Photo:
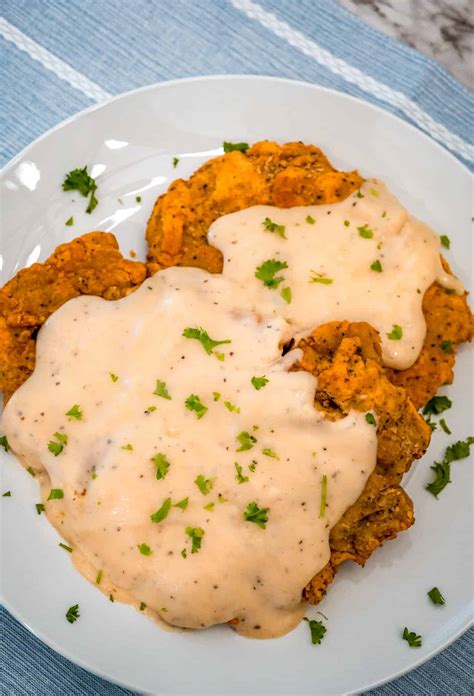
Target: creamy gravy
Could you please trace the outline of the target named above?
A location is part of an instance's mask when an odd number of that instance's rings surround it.
[[[462,283],[443,270],[440,259],[440,239],[430,228],[409,214],[379,180],[368,180],[357,193],[337,204],[281,209],[269,206],[258,206],[222,217],[211,226],[208,237],[211,243],[224,253],[224,275],[250,290],[262,311],[279,315],[289,322],[295,335],[303,335],[321,324],[335,320],[366,321],[380,332],[385,365],[398,369],[406,369],[414,363],[420,352],[427,331],[422,308],[423,294],[434,281],[459,293],[465,292]],[[261,279],[255,277],[256,269],[269,259],[286,263],[287,267],[276,272],[275,278],[283,278],[274,289],[267,287]],[[264,219],[284,227],[284,231],[265,228]],[[291,291],[291,302],[281,296],[281,290]]]
[[[155,275],[131,296],[114,303],[91,297],[74,298],[48,319],[38,338],[36,367],[32,376],[12,397],[4,413],[3,426],[14,452],[43,476],[43,499],[48,516],[72,546],[76,565],[92,580],[102,570],[101,589],[120,588],[117,597],[144,604],[169,624],[197,629],[238,618],[237,632],[266,638],[281,635],[293,628],[303,616],[302,587],[329,561],[329,530],[361,493],[376,460],[376,428],[355,412],[335,423],[327,422],[312,406],[317,379],[304,372],[287,372],[300,353],[294,350],[282,358],[280,345],[292,335],[290,325],[278,316],[266,318],[252,304],[251,295],[239,290],[232,281],[195,269],[172,268]],[[182,336],[184,328],[203,327],[214,340],[229,340],[208,354],[199,340]],[[59,442],[54,433],[67,436],[67,443],[56,457],[48,448],[49,441]],[[169,497],[173,506],[161,522],[150,520]],[[193,393],[208,410],[188,410],[184,403]],[[75,405],[80,405],[81,421],[64,415]],[[250,379],[264,376],[268,381],[257,391]],[[65,497],[47,501],[51,489],[61,489]],[[324,479],[327,483],[326,504],[322,503]],[[200,547],[192,552],[197,530]],[[174,506],[187,498],[187,508]],[[165,476],[156,478],[160,467]]]

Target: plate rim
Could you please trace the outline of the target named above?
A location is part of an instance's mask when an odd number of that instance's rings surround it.
[[[419,127],[382,107],[364,99],[338,90],[302,80],[263,74],[219,73],[166,80],[145,85],[117,94],[103,101],[91,105],[75,113],[56,124],[29,143],[20,151],[4,164],[0,171],[0,180],[4,179],[10,172],[36,145],[84,116],[105,108],[116,101],[148,91],[152,92],[196,82],[210,82],[222,80],[233,81],[263,81],[304,87],[320,93],[357,103],[398,123],[412,131],[431,145],[441,154],[450,158],[451,162],[457,165],[462,175],[473,176],[468,167],[448,149]],[[86,671],[106,681],[137,693],[144,693],[131,684],[118,678],[113,678],[92,667],[81,658],[74,656],[70,651],[53,640],[44,636],[42,631],[35,630],[21,611],[16,611],[4,596],[3,590],[0,589],[0,599],[4,607],[21,625],[55,652]],[[458,640],[474,623],[474,618],[468,613],[456,632],[406,668],[392,673],[386,677],[367,684],[361,689],[346,691],[342,696],[354,696],[383,685],[403,676],[424,664]]]

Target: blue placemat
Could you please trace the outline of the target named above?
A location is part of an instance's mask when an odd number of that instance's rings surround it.
[[[0,21],[0,76],[3,100],[0,118],[1,140],[0,165],[52,126],[81,109],[126,90],[164,80],[195,75],[233,73],[274,75],[304,80],[340,90],[379,105],[414,124],[443,145],[473,170],[472,119],[474,112],[473,95],[433,61],[370,28],[330,0],[165,0],[3,0]],[[22,694],[63,696],[104,694],[108,696],[131,693],[93,676],[51,651],[2,609],[1,694],[16,695]],[[471,695],[471,665],[473,630],[440,655],[405,677],[371,692],[378,696]]]

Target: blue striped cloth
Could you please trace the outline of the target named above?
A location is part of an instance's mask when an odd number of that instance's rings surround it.
[[[195,75],[236,73],[273,75],[309,81],[357,96],[380,106],[414,124],[443,145],[470,168],[474,169],[474,149],[472,138],[473,95],[433,61],[370,28],[330,0],[160,0],[3,0],[0,20],[1,76],[2,95],[0,164],[4,164],[30,142],[63,119],[92,104],[132,88],[164,80]],[[85,672],[49,649],[2,610],[0,616],[2,623],[2,693],[10,695],[114,695],[130,693]],[[441,654],[407,676],[370,692],[379,696],[470,695],[470,661],[474,632],[470,632]]]

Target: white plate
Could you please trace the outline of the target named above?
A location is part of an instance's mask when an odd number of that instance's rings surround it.
[[[467,459],[452,464],[452,482],[437,500],[423,488],[431,477],[430,466],[449,443],[470,435],[472,410],[468,353],[463,348],[456,367],[457,382],[447,390],[455,405],[445,416],[454,434],[435,433],[428,455],[416,464],[406,487],[415,503],[417,525],[374,553],[364,570],[352,564],[344,566],[320,608],[328,618],[326,636],[320,647],[311,645],[306,623],[285,637],[271,642],[242,639],[226,627],[185,634],[168,634],[127,606],[110,602],[74,570],[67,553],[58,548],[58,536],[44,517],[38,517],[33,504],[38,501],[37,483],[9,456],[2,456],[3,490],[11,489],[13,497],[2,499],[3,599],[8,609],[45,642],[79,665],[133,689],[162,694],[344,694],[371,687],[415,667],[462,633],[470,621],[471,579],[471,469]],[[205,159],[220,153],[222,141],[299,140],[320,145],[337,167],[358,168],[365,175],[381,177],[415,214],[452,238],[452,251],[447,254],[456,273],[469,284],[471,227],[470,174],[452,155],[414,128],[379,109],[348,96],[303,83],[271,78],[225,76],[177,81],[141,89],[79,114],[36,141],[5,168],[2,179],[4,238],[4,282],[20,268],[45,258],[58,244],[93,229],[113,230],[125,255],[133,248],[144,259],[144,228],[154,200],[176,176],[188,177]],[[98,179],[99,205],[92,215],[85,215],[86,199],[61,190],[61,181],[70,169],[87,164]],[[400,636],[405,625],[423,635],[423,647],[412,650]],[[447,598],[446,607],[433,606],[425,593],[436,584]],[[72,626],[63,617],[68,607],[79,602],[82,617]],[[177,169],[171,165],[174,155],[180,159]],[[73,214],[74,227],[63,224]]]

